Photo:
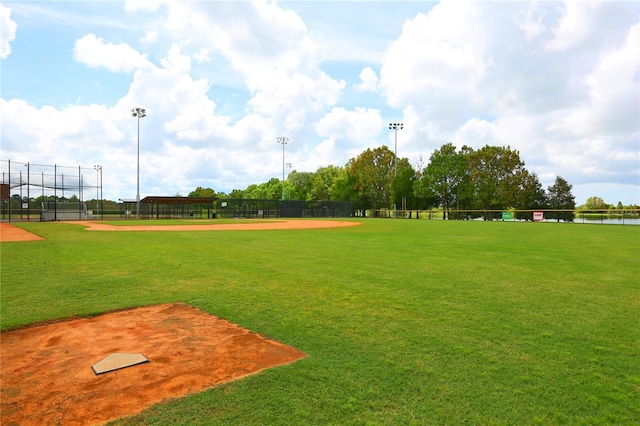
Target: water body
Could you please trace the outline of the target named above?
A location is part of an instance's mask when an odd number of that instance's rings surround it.
[[[620,218],[616,218],[588,219],[577,218],[573,221],[576,223],[593,224],[603,224],[626,225],[640,225],[640,218],[626,218],[624,219]]]

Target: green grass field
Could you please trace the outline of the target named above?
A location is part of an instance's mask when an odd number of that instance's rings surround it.
[[[483,424],[639,424],[640,415],[640,226],[366,219],[360,227],[316,230],[189,232],[86,232],[82,226],[59,223],[27,223],[18,225],[44,237],[45,241],[1,244],[1,327],[5,330],[33,322],[78,315],[92,315],[116,309],[175,301],[185,302],[306,352],[306,359],[155,407],[116,424],[320,424],[324,425]]]

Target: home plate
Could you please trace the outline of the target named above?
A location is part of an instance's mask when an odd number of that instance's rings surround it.
[[[146,357],[141,354],[135,354],[113,353],[92,366],[93,371],[97,375],[124,368],[144,363],[148,363],[149,361]]]

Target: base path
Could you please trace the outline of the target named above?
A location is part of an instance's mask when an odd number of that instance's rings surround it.
[[[87,227],[86,229],[90,231],[214,231],[237,230],[275,230],[298,229],[309,229],[332,228],[357,226],[362,224],[359,222],[328,220],[272,220],[274,221],[246,222],[216,224],[210,222],[197,224],[179,225],[112,225],[105,222],[69,222],[67,223],[79,224]]]
[[[303,352],[278,342],[266,339],[239,326],[184,304],[164,304],[110,313],[99,316],[37,326],[1,333],[0,406],[3,425],[87,425],[102,424],[117,418],[139,413],[153,404],[205,390],[217,384],[241,378],[273,366],[291,363],[306,356]],[[98,375],[94,373],[92,366],[112,353],[138,353],[144,355],[150,362]]]
[[[43,238],[22,229],[15,226],[10,223],[6,222],[2,222],[0,225],[0,242],[28,241],[42,240]]]

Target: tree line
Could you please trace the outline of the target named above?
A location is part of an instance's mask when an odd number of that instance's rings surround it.
[[[334,166],[321,167],[315,172],[305,172],[291,171],[284,183],[284,199],[301,200],[349,201],[353,209],[361,215],[382,209],[423,210],[441,206],[444,219],[459,219],[484,215],[489,220],[494,211],[511,209],[520,210],[553,209],[562,210],[574,210],[575,199],[571,192],[572,186],[564,179],[558,176],[554,184],[544,189],[536,174],[526,169],[518,151],[505,147],[487,145],[477,150],[467,146],[458,149],[451,143],[447,143],[431,154],[427,165],[419,164],[414,168],[407,158],[397,158],[387,146],[368,149],[346,163],[344,167]],[[224,198],[281,199],[283,191],[282,180],[273,178],[266,183],[249,185],[245,190],[234,189],[231,193],[217,193],[211,188],[199,187],[188,196],[208,196]],[[550,212],[546,217],[567,220],[573,219],[573,212]],[[530,214],[518,212],[519,218],[529,218]]]
[[[545,191],[536,174],[527,170],[517,151],[507,147],[487,145],[477,150],[467,146],[458,149],[448,142],[432,153],[426,165],[420,157],[415,167],[405,158],[397,158],[387,146],[368,149],[350,160],[342,167],[332,165],[318,168],[315,172],[291,171],[284,182],[284,198],[292,200],[315,201],[349,201],[355,212],[364,217],[368,211],[391,209],[415,211],[441,208],[444,219],[460,219],[483,216],[489,220],[501,210],[574,210],[576,207],[571,185],[560,176]],[[235,198],[280,200],[283,194],[283,182],[276,177],[267,182],[249,185],[246,189],[234,189],[230,193],[216,192],[212,188],[198,187],[187,195],[195,197]],[[601,197],[592,196],[579,208],[587,210],[610,210],[639,207],[607,204]],[[13,194],[11,200],[27,202],[35,208],[42,201],[62,201],[63,197],[45,196],[34,198]],[[544,217],[567,220],[573,219],[573,212],[548,212]],[[117,201],[100,200],[100,209],[117,211]],[[516,219],[530,219],[531,214],[525,212],[516,212]],[[98,208],[97,200],[87,200],[88,208]],[[66,201],[79,201],[75,193]]]

